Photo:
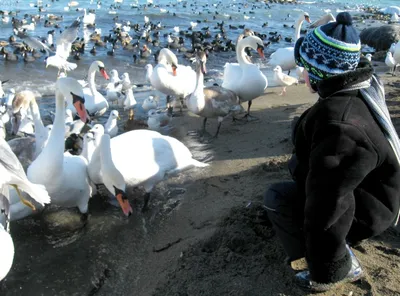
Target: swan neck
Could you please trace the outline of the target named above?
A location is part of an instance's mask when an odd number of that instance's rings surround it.
[[[302,24],[304,21],[304,16],[302,16],[296,21],[295,28],[295,32],[294,41],[296,42],[300,37],[300,33]]]
[[[64,121],[65,107],[65,103],[63,94],[56,90],[56,108],[55,117],[53,125],[47,144],[40,154],[37,159],[42,158],[41,162],[46,164],[46,170],[49,174],[55,177],[59,176],[59,171],[62,170],[63,164],[63,157],[65,145],[64,142],[65,128]]]
[[[238,44],[237,47],[237,58],[238,62],[240,65],[247,64],[251,64],[246,57],[245,48],[250,46],[251,47],[249,43],[250,38],[248,36],[247,38],[241,39]]]
[[[91,67],[89,69],[88,78],[89,82],[88,80],[89,87],[93,97],[94,97],[97,91],[95,83],[95,80],[96,70]]]
[[[33,119],[35,127],[35,135],[36,139],[37,137],[38,132],[41,133],[43,132],[45,128],[41,119],[40,110],[39,112],[39,107],[35,99],[32,99],[30,103],[30,109]]]

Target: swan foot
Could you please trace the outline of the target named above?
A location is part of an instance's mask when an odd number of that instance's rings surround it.
[[[259,120],[259,118],[249,114],[250,113],[246,113],[242,118],[239,118],[233,117],[233,122],[239,122],[243,123],[255,121]]]
[[[142,209],[142,213],[148,210],[148,205],[150,198],[150,192],[146,192],[145,196],[144,197],[144,203]]]
[[[29,207],[34,211],[36,211],[36,207],[30,202],[22,197],[22,195],[17,185],[15,184],[11,184],[12,187],[14,187],[20,199],[23,204]]]

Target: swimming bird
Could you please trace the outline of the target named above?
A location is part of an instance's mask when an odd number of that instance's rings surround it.
[[[278,95],[282,95],[286,94],[286,87],[291,85],[294,84],[298,84],[298,79],[295,78],[285,74],[282,72],[282,68],[278,65],[273,69],[274,73],[274,79],[277,84],[283,86],[282,92]]]
[[[206,123],[208,118],[218,118],[218,125],[217,130],[213,138],[218,136],[222,122],[229,114],[238,113],[244,110],[240,103],[238,95],[232,91],[219,86],[204,87],[204,75],[206,72],[206,54],[203,52],[199,52],[196,62],[197,85],[194,91],[186,100],[189,111],[204,118],[203,123],[203,128],[200,135],[204,135],[206,131]]]

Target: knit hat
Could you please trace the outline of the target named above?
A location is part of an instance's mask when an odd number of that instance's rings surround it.
[[[298,39],[295,46],[295,60],[297,65],[305,68],[308,72],[311,84],[316,84],[320,81],[335,75],[341,74],[350,71],[355,70],[359,62],[361,45],[358,33],[352,25],[352,19],[349,13],[342,12],[337,15],[336,22],[332,22],[319,27],[310,32],[304,37]]]

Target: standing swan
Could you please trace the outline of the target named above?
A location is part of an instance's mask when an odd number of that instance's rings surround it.
[[[105,70],[104,62],[99,61],[94,61],[91,65],[88,72],[89,87],[85,87],[83,90],[84,94],[85,106],[90,115],[95,117],[103,115],[107,110],[109,106],[108,102],[101,93],[97,92],[95,81],[95,76],[97,72],[100,72],[103,77],[107,80],[109,80],[109,77]],[[73,112],[73,108],[70,104],[68,108]]]
[[[257,51],[262,58],[264,57],[264,49],[262,40],[256,36],[249,36],[238,41],[236,52],[238,63],[226,63],[225,65],[223,81],[222,87],[226,88],[235,92],[239,96],[240,102],[244,102],[248,101],[248,109],[245,116],[246,118],[250,117],[250,108],[253,100],[263,94],[268,85],[268,81],[264,74],[260,70],[258,66],[253,64],[249,61],[245,52],[246,47],[250,47]]]
[[[87,162],[85,158],[81,156],[74,156],[68,153],[64,153],[65,117],[65,101],[74,105],[82,121],[86,123],[87,117],[83,96],[83,91],[81,86],[74,78],[65,77],[57,79],[56,86],[56,112],[52,130],[47,144],[40,154],[28,168],[27,174],[30,181],[35,183],[44,185],[52,199],[53,204],[64,207],[78,207],[81,213],[87,213],[88,207],[88,202],[91,192],[87,174]]]
[[[196,86],[196,73],[188,66],[178,65],[178,60],[174,53],[170,50],[166,48],[162,48],[158,56],[158,64],[153,70],[151,65],[146,65],[146,75],[155,89],[167,95],[167,102],[169,102],[169,96],[175,96],[181,99],[181,110],[182,112],[183,99],[185,98],[193,92]]]
[[[275,67],[279,65],[284,71],[289,71],[289,74],[291,69],[295,69],[296,65],[294,57],[294,47],[287,47],[283,48],[278,48],[275,52],[271,54],[270,59],[268,65]],[[301,26],[304,21],[310,22],[309,14],[306,12],[300,14],[295,24],[295,29],[294,44],[300,37]]]
[[[196,63],[197,85],[195,91],[187,99],[186,103],[190,111],[197,115],[204,117],[202,133],[204,135],[206,128],[206,124],[207,118],[218,118],[218,127],[214,138],[217,138],[223,119],[233,112],[244,111],[242,106],[240,104],[238,96],[232,91],[219,86],[213,86],[204,88],[204,75],[206,71],[206,54],[203,52],[199,52]]]

